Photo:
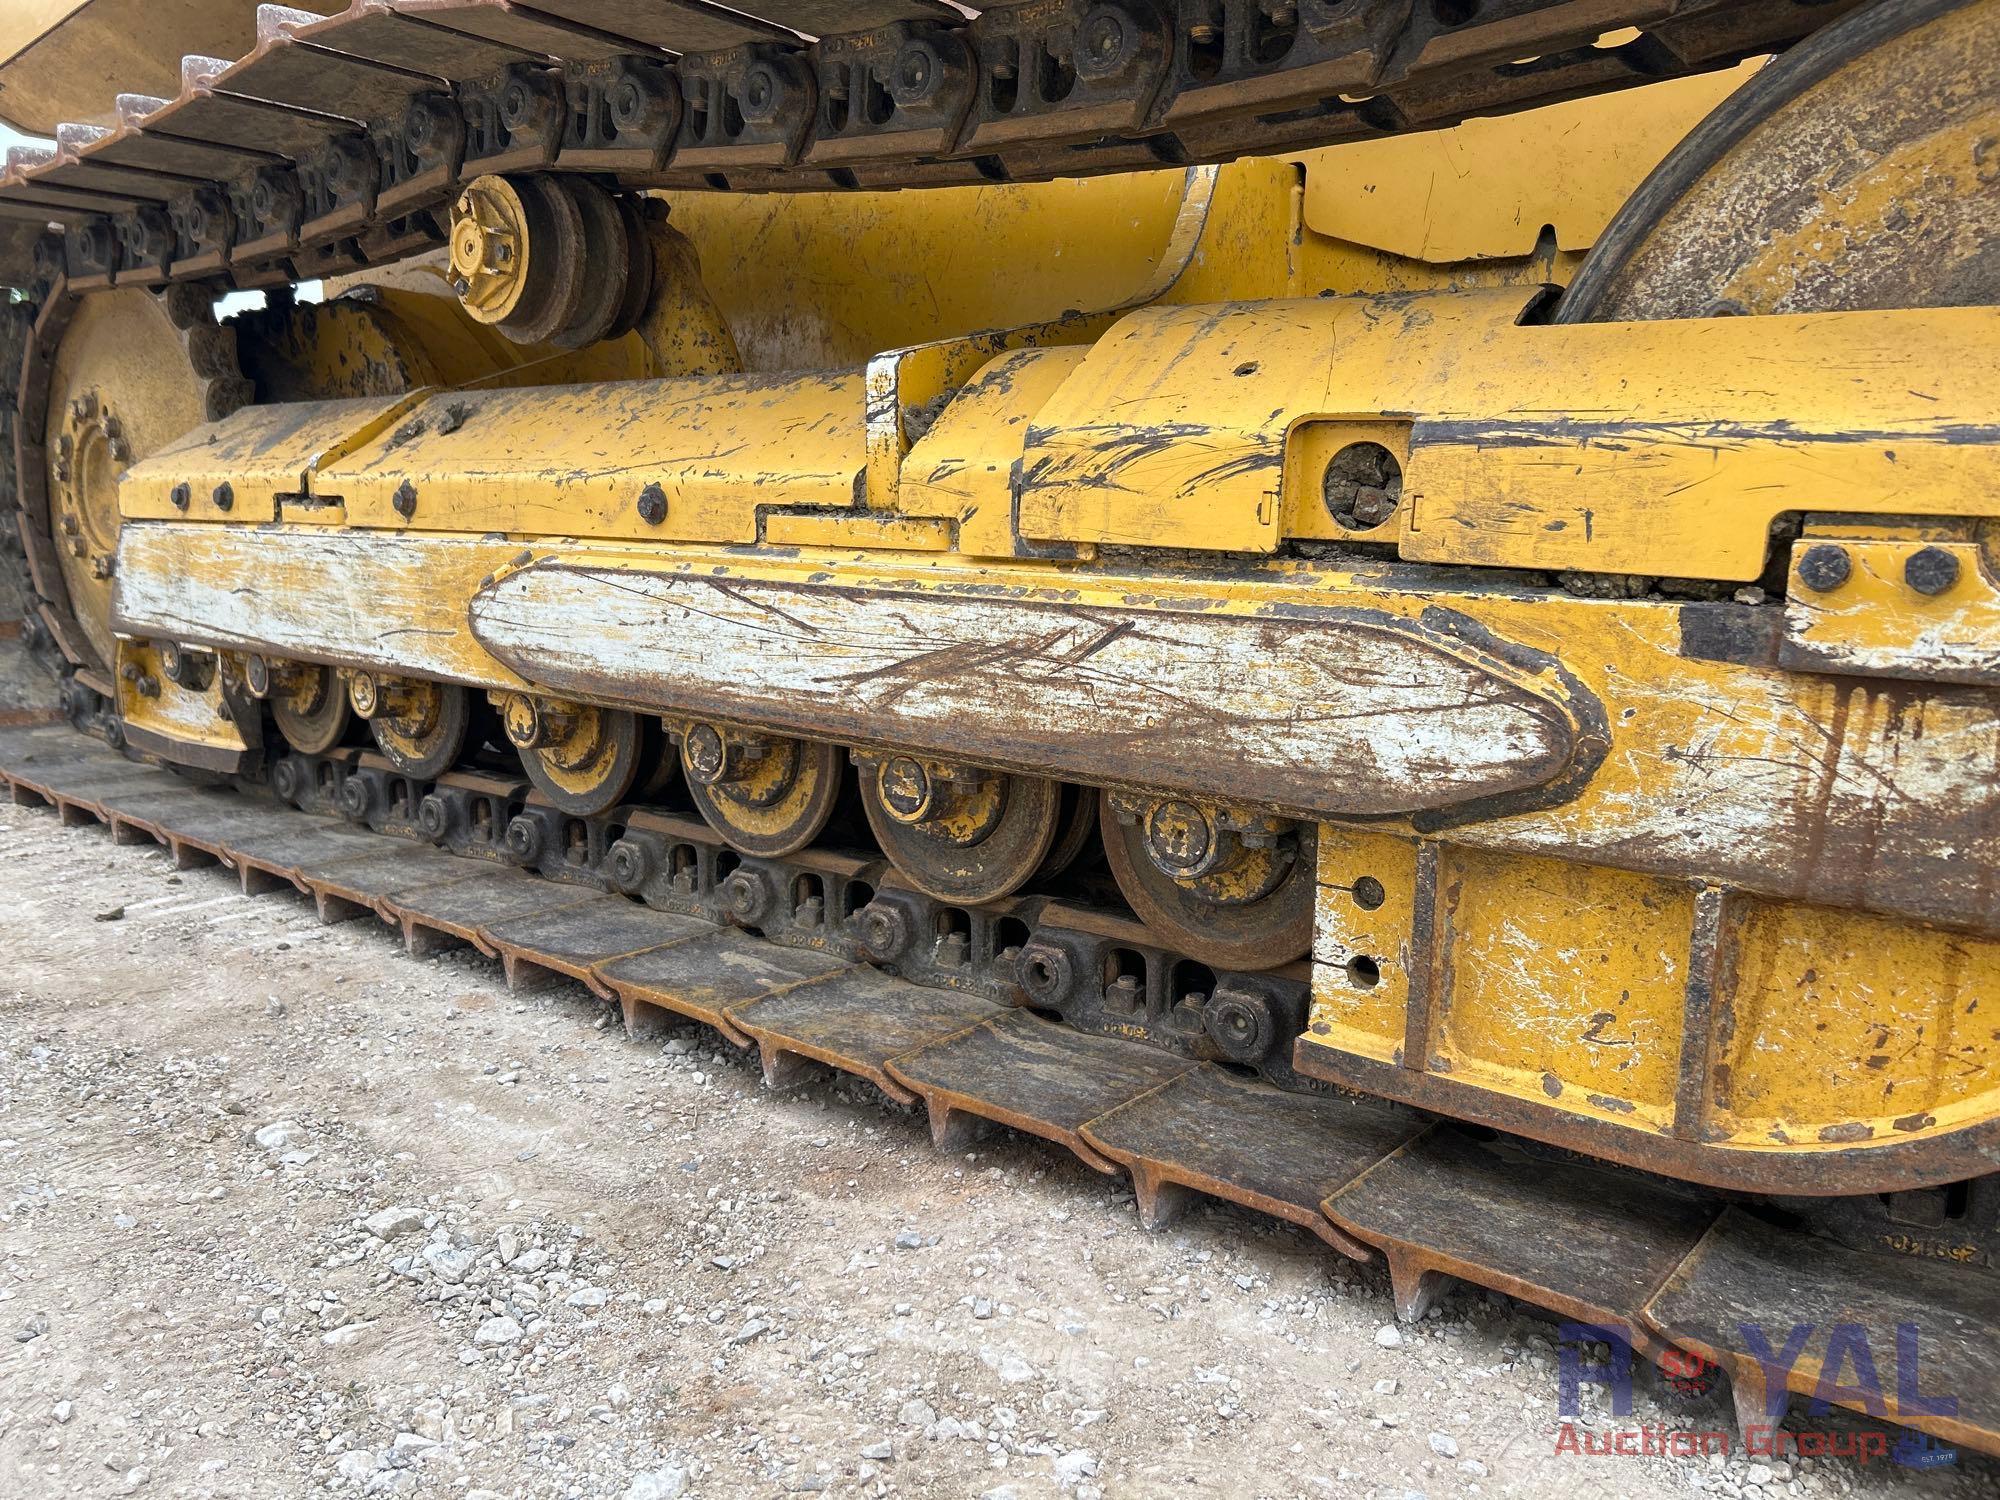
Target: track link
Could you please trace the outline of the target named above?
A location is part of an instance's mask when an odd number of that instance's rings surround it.
[[[251,894],[290,888],[311,895],[325,921],[375,916],[400,928],[413,954],[463,942],[500,961],[517,988],[569,977],[618,1007],[634,1037],[669,1017],[699,1020],[739,1047],[757,1046],[767,1083],[783,1089],[824,1064],[869,1080],[895,1100],[924,1103],[937,1145],[956,1150],[994,1123],[1060,1143],[1098,1171],[1128,1174],[1144,1221],[1159,1226],[1202,1193],[1300,1224],[1348,1256],[1386,1258],[1400,1317],[1419,1318],[1454,1277],[1503,1291],[1570,1318],[1617,1330],[1646,1356],[1691,1349],[1730,1375],[1739,1423],[1773,1426],[1789,1393],[1815,1394],[1958,1444],[2000,1453],[2000,1359],[1989,1333],[2000,1313],[2000,1286],[1990,1274],[1867,1253],[1772,1226],[1763,1214],[1655,1177],[1530,1151],[1372,1100],[1297,1093],[1137,1041],[1087,1034],[977,994],[919,984],[848,958],[436,848],[280,804],[255,788],[197,786],[165,769],[133,762],[58,725],[0,730],[0,772],[17,804],[52,807],[66,824],[103,823],[118,843],[160,842],[186,867],[221,862]],[[1952,1392],[1953,1402],[1818,1386],[1832,1337],[1858,1322],[1886,1350],[1906,1323],[1924,1330],[1927,1388]],[[1757,1359],[1754,1332],[1816,1318],[1802,1357],[1779,1369]]]
[[[519,7],[506,0],[357,0],[337,16],[260,6],[257,46],[240,60],[186,57],[176,97],[119,96],[116,124],[63,126],[52,149],[15,148],[0,179],[0,217],[17,231],[0,257],[0,281],[45,286],[65,276],[73,289],[228,277],[250,287],[363,269],[438,243],[438,211],[465,181],[485,173],[553,171],[601,174],[635,187],[795,191],[1019,181],[1215,161],[1421,129],[1718,67],[1792,44],[1852,7],[1848,0],[1638,0],[1608,9],[1576,0],[1349,0],[1058,1],[988,8],[972,19],[932,0],[884,0],[839,12],[766,0],[747,14],[687,0],[648,9],[569,3]],[[65,228],[60,240],[35,238],[52,219]]]

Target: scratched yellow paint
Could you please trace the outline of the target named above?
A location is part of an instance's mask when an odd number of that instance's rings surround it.
[[[1672,1125],[1688,967],[1694,893],[1688,883],[1574,863],[1451,849],[1442,861],[1439,876],[1439,970],[1430,1064],[1456,1077],[1561,1109],[1660,1130]]]
[[[1614,106],[1601,99],[1569,101],[1499,117],[1473,119],[1451,128],[1362,141],[1305,153],[1304,223],[1312,232],[1433,264],[1530,254],[1545,225],[1554,228],[1559,249],[1588,249],[1634,188],[1688,130],[1762,66],[1762,60],[1623,93]],[[1464,190],[1476,178],[1477,192]]]
[[[1086,356],[1082,347],[1015,351],[990,360],[943,411],[932,429],[914,444],[903,467],[897,507],[908,515],[948,518],[956,527],[958,552],[972,557],[1012,557],[1018,548],[1012,503],[1014,475],[1030,418]]]
[[[1824,664],[1833,669],[1947,681],[1990,683],[2000,680],[2000,662],[1992,644],[2000,638],[2000,595],[1985,548],[1978,542],[1910,535],[1898,540],[1853,536],[1849,527],[1833,538],[1821,527],[1792,545],[1793,582],[1787,598],[1787,645],[1801,651],[1800,665]],[[1938,593],[1923,593],[1909,584],[1904,569],[1914,555],[1927,547],[1943,554],[1957,564],[1956,579]],[[1799,575],[1800,564],[1811,547],[1833,545],[1848,559],[1848,575],[1833,588],[1814,588]]]
[[[1734,996],[1717,1040],[1712,1066],[1712,1128],[1744,1143],[1817,1145],[1922,1134],[1993,1116],[2000,1075],[2000,1042],[1990,1015],[2000,981],[2000,941],[1881,920],[1863,913],[1797,904],[1745,902],[1730,944]]]
[[[1410,986],[1411,934],[1415,916],[1417,843],[1411,838],[1323,826],[1319,834],[1313,958],[1313,995],[1310,1034],[1320,1043],[1384,1062],[1401,1061]]]
[[[218,671],[205,690],[198,692],[176,685],[165,676],[158,647],[150,641],[121,640],[118,644],[116,691],[120,716],[130,730],[151,731],[173,741],[230,753],[241,753],[250,748],[233,716],[224,706],[222,677]]]

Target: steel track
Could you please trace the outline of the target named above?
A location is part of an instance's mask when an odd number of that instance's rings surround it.
[[[865,1078],[897,1101],[924,1104],[939,1148],[960,1149],[991,1123],[1060,1143],[1098,1172],[1129,1175],[1143,1220],[1156,1227],[1203,1193],[1299,1224],[1348,1256],[1386,1258],[1400,1317],[1418,1318],[1455,1277],[1520,1297],[1564,1317],[1620,1330],[1646,1356],[1693,1349],[1729,1375],[1739,1423],[1770,1423],[1789,1392],[1812,1393],[1828,1327],[1787,1370],[1766,1370],[1743,1328],[1858,1319],[1878,1348],[1893,1348],[1899,1323],[1921,1330],[1926,1388],[1957,1396],[1949,1415],[1886,1402],[1886,1415],[1949,1443],[2000,1453],[2000,1356],[1990,1335],[2000,1304],[1993,1278],[1956,1265],[1876,1254],[1772,1223],[1766,1214],[1661,1179],[1477,1136],[1374,1100],[1291,1093],[1217,1065],[1112,1036],[1093,1036],[976,993],[913,982],[821,947],[795,946],[718,922],[433,848],[279,803],[253,787],[201,787],[52,725],[0,730],[0,774],[17,804],[53,807],[65,823],[102,822],[118,843],[159,842],[185,867],[220,862],[250,895],[290,888],[309,895],[328,922],[373,916],[400,928],[413,954],[462,943],[502,962],[509,985],[528,988],[565,976],[617,1006],[635,1037],[672,1017],[703,1022],[736,1047],[757,1046],[769,1085],[789,1088],[825,1065]],[[1838,1403],[1863,1407],[1852,1389]]]
[[[693,0],[357,0],[334,18],[263,6],[257,47],[241,60],[187,57],[175,99],[120,95],[116,126],[64,126],[53,150],[12,150],[0,186],[0,218],[64,228],[0,271],[0,282],[44,288],[65,276],[73,289],[223,278],[254,287],[369,267],[437,243],[440,212],[462,181],[484,173],[552,170],[606,175],[630,186],[792,191],[1019,181],[1226,159],[1416,130],[1718,67],[1790,45],[1854,7],[1842,0],[1175,0],[1048,0],[986,9],[971,21],[935,0],[867,0],[859,5],[753,0],[751,16]]]

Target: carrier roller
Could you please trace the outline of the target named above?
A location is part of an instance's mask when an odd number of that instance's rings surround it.
[[[273,4],[257,7],[254,37],[213,26],[218,56],[192,55],[113,99],[79,98],[48,80],[10,77],[36,65],[20,57],[0,73],[13,98],[62,97],[84,124],[42,111],[16,122],[54,138],[50,146],[13,148],[0,184],[0,279],[25,287],[63,276],[75,287],[145,286],[224,275],[254,286],[378,265],[441,242],[443,212],[474,179],[501,173],[579,173],[642,186],[815,191],[1017,181],[1223,160],[1411,130],[1717,67],[1792,44],[1849,9],[1848,0],[1633,0],[1610,7],[1573,0],[1467,3],[1080,0],[988,7],[974,17],[932,0],[878,0],[850,7],[767,3],[737,11],[693,0],[646,6],[470,0],[358,0],[332,17]],[[564,210],[533,187],[519,206],[536,215]],[[66,29],[118,24],[104,10],[69,18]],[[536,337],[555,332],[522,313]]]

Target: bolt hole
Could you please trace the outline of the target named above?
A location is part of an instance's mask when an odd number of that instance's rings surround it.
[[[1381,908],[1386,898],[1386,892],[1382,883],[1376,877],[1364,875],[1354,882],[1351,893],[1356,904],[1363,909],[1371,911]]]
[[[1260,367],[1258,361],[1246,361],[1235,368],[1233,374],[1238,377],[1245,377],[1256,373]]]
[[[1374,958],[1364,955],[1355,955],[1346,965],[1347,976],[1351,984],[1360,989],[1373,989],[1379,984],[1381,977],[1379,964]]]
[[[1404,486],[1401,464],[1390,450],[1377,442],[1364,441],[1344,445],[1329,462],[1322,478],[1323,499],[1330,515],[1346,531],[1368,531],[1388,521],[1397,507]]]

